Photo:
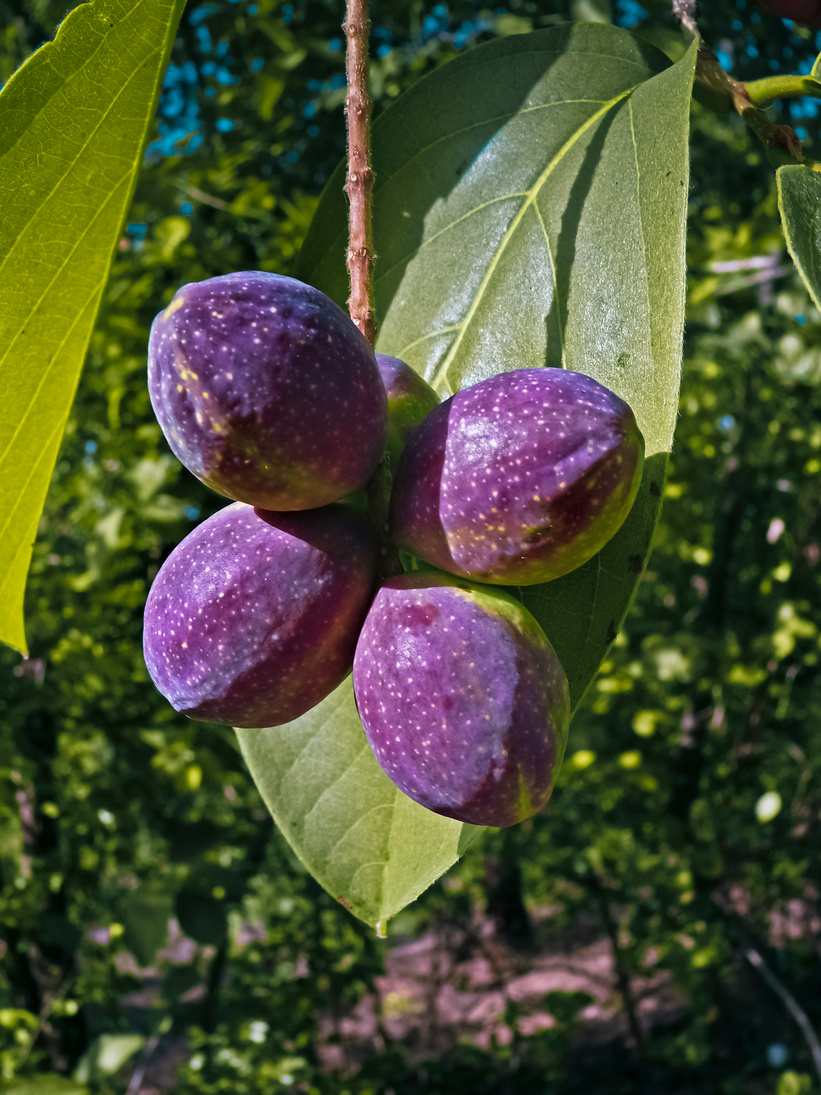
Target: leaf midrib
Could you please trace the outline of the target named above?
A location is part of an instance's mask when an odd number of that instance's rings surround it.
[[[130,86],[159,51],[155,48],[148,53],[138,67],[131,72],[127,80],[121,86],[76,154],[67,164],[65,169],[56,180],[50,191],[44,195],[39,204],[31,209],[31,214],[22,224],[20,230],[0,263],[0,275],[13,257],[16,249],[20,243],[26,239],[26,229],[38,219],[41,213],[51,201],[56,191],[61,187],[68,176],[75,170],[99,131]],[[137,164],[134,160],[125,172],[120,171],[119,182],[124,177],[134,173]]]
[[[494,252],[480,286],[465,317],[459,326],[459,334],[450,347],[442,363],[430,383],[438,392],[443,384],[450,390],[447,374],[454,360],[472,320],[492,279],[509,243],[514,236],[526,212],[536,201],[544,185],[568,152],[588,130],[610,110],[636,90],[634,85],[607,102],[587,119],[565,142],[547,165],[537,180],[527,193],[527,197],[513,219],[507,231]]]
[[[107,200],[97,211],[51,280],[39,299],[31,308],[27,317],[19,326],[5,353],[0,358],[0,372],[4,366],[17,342],[24,327],[40,307],[58,278],[86,237],[108,208],[111,201],[119,194],[124,180],[120,179]],[[52,355],[26,408],[0,457],[0,467],[2,467],[20,432],[27,421],[40,392],[49,377],[59,354],[85,313],[85,307],[79,312]],[[90,293],[88,299],[92,298],[94,294],[100,292],[105,279],[101,279],[101,284]]]

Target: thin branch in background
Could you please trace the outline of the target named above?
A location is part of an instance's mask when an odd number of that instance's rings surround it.
[[[159,1036],[151,1036],[146,1042],[139,1056],[137,1065],[134,1070],[130,1079],[125,1095],[139,1095],[148,1065],[153,1054],[156,1049],[159,1042]]]
[[[346,70],[348,87],[345,110],[348,136],[348,171],[345,188],[349,203],[350,237],[347,259],[351,283],[351,292],[348,304],[351,318],[373,347],[376,337],[376,328],[373,311],[373,291],[372,282],[375,259],[372,242],[371,199],[374,178],[370,163],[370,122],[371,106],[368,83],[369,68],[368,45],[370,22],[368,18],[368,0],[347,0],[347,13],[343,29],[347,39]]]
[[[672,0],[673,13],[680,23],[683,28],[694,37],[698,37],[698,31],[696,21],[696,4],[695,0]]]
[[[759,952],[749,945],[745,945],[741,948],[745,958],[757,971],[770,988],[776,993],[801,1030],[812,1056],[815,1069],[818,1076],[821,1081],[821,1044],[818,1039],[807,1015],[790,992],[767,965]]]
[[[640,1055],[644,1054],[645,1040],[638,1017],[638,1013],[631,989],[629,972],[624,964],[618,938],[618,926],[613,916],[605,886],[594,870],[587,877],[588,883],[598,899],[602,919],[610,942],[614,960],[617,987],[624,1004],[629,1029],[636,1048]]]
[[[794,267],[787,265],[781,265],[768,268],[742,278],[734,279],[727,284],[716,289],[715,296],[725,295],[739,291],[746,288],[758,285],[763,286],[771,284],[780,277],[786,276],[794,272]]]
[[[783,251],[775,251],[765,255],[753,256],[745,259],[711,262],[707,268],[714,273],[732,273],[749,270],[761,270],[778,267],[782,259]]]
[[[183,188],[185,193],[201,202],[219,210],[226,211],[230,209],[230,205],[224,201],[209,194],[192,185],[188,185]]]

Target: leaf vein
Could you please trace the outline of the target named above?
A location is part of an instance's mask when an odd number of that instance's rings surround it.
[[[39,298],[30,309],[27,318],[20,323],[19,329],[10,342],[6,350],[0,358],[0,374],[27,322],[29,323],[85,238],[89,233],[98,219],[104,214],[109,203],[117,197],[122,184],[122,179],[117,187],[96,212],[94,217],[78,239],[59,267]],[[16,428],[12,434],[5,449],[0,456],[0,467],[3,464],[20,431],[27,420],[42,388],[49,376],[56,360],[71,334],[84,314],[87,306],[87,301],[65,334],[52,356]],[[102,289],[106,278],[102,278],[100,282],[88,296],[89,300]]]
[[[465,317],[460,325],[460,331],[447,353],[431,384],[436,389],[447,380],[447,372],[454,359],[502,258],[506,248],[515,234],[529,206],[535,202],[543,187],[555,169],[570,149],[575,145],[582,135],[612,108],[632,93],[635,88],[629,88],[604,104],[599,111],[594,112],[566,141],[547,165],[528,193],[527,198],[513,219],[507,231],[493,254],[484,277]]]

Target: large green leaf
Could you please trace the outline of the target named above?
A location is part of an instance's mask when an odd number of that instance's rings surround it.
[[[821,173],[805,165],[785,165],[777,170],[778,197],[783,229],[792,258],[816,305],[821,309]]]
[[[154,116],[162,78],[184,0],[94,0],[71,11],[53,41],[40,49],[13,75],[0,94],[0,409],[0,639],[24,651],[26,647],[22,609],[25,580],[41,510],[115,247],[133,191],[147,135]]]
[[[378,259],[375,285],[380,350],[403,357],[444,395],[501,371],[527,366],[560,366],[589,374],[614,390],[632,405],[646,439],[647,463],[640,494],[628,522],[610,544],[583,568],[552,583],[519,591],[524,601],[540,620],[563,661],[576,705],[617,634],[649,553],[677,411],[684,305],[684,247],[688,181],[688,129],[695,46],[675,66],[650,46],[611,26],[581,24],[497,41],[455,60],[416,86],[380,117],[374,128],[374,235]],[[340,171],[325,192],[302,253],[299,274],[341,301],[346,297],[345,208]]]
[[[646,438],[648,461],[643,487],[627,525],[597,558],[565,579],[518,592],[545,627],[565,666],[576,703],[614,639],[649,553],[677,408],[684,302],[684,240],[688,176],[688,120],[695,50],[677,65],[626,33],[607,26],[581,25],[498,41],[453,61],[411,89],[374,126],[374,234],[379,260],[375,285],[381,350],[403,357],[444,395],[508,368],[551,365],[577,369],[602,381],[632,404]],[[318,880],[366,921],[383,920],[401,909],[452,863],[479,832],[420,810],[391,786],[374,761],[357,716],[349,682],[318,708],[287,728],[240,732],[240,742],[254,777],[281,830]],[[346,215],[340,168],[326,191],[302,253],[299,275],[344,303]]]
[[[367,742],[354,703],[351,677],[309,713],[283,727],[237,731],[244,758],[279,828],[310,872],[327,891],[362,920],[374,925],[383,924],[413,900],[457,860],[483,830],[436,815],[408,799],[382,772]]]

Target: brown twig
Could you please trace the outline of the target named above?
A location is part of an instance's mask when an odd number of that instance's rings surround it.
[[[376,337],[376,325],[374,320],[372,278],[375,259],[372,241],[371,216],[371,198],[374,176],[370,164],[370,119],[371,107],[368,84],[368,45],[370,22],[368,18],[368,0],[347,0],[347,12],[343,29],[347,39],[346,66],[348,88],[345,109],[348,137],[348,171],[345,188],[349,203],[350,239],[347,258],[351,284],[351,292],[348,305],[351,318],[373,347]]]

